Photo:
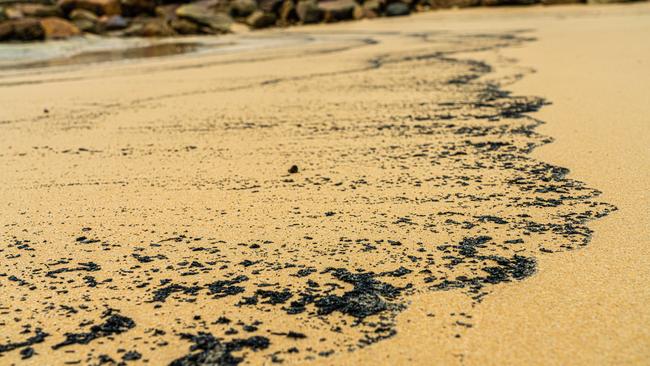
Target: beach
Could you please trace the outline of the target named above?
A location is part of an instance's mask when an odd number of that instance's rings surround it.
[[[77,56],[40,49],[21,51],[34,57],[19,63],[3,62],[0,74],[0,158],[4,172],[0,177],[2,239],[0,281],[0,363],[7,364],[290,364],[538,364],[543,365],[646,364],[650,358],[649,255],[650,189],[650,58],[650,5],[644,3],[590,7],[574,6],[445,10],[406,17],[260,31],[205,40],[200,37],[164,41],[175,46],[148,48],[125,61],[99,62],[106,53]],[[54,52],[55,62],[42,58]]]

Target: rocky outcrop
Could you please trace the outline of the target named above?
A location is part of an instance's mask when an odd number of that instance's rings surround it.
[[[256,29],[278,26],[284,27],[293,25],[344,21],[385,16],[402,16],[417,12],[446,8],[463,8],[475,6],[516,6],[536,4],[550,5],[583,3],[596,4],[626,2],[631,0],[200,0],[196,1],[190,0],[0,0],[0,41],[30,41],[71,37],[86,33],[143,37],[159,37],[198,34],[223,34],[246,27]]]

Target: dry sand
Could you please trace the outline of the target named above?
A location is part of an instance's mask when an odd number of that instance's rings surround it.
[[[284,363],[475,364],[648,364],[650,357],[650,292],[648,288],[650,136],[649,64],[650,5],[466,10],[255,34],[257,49],[88,66],[3,71],[0,77],[2,243],[0,269],[0,364],[98,364],[104,360],[154,364],[212,362]]]

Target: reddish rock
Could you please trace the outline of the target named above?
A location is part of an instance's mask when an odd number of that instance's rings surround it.
[[[84,9],[90,11],[99,16],[104,15],[121,15],[121,5],[119,0],[59,0],[58,5],[66,14],[71,12],[74,9]]]
[[[70,22],[66,20],[60,18],[52,17],[44,18],[40,20],[41,25],[44,31],[46,39],[59,39],[68,38],[73,36],[77,36],[81,34],[80,30],[76,26]]]

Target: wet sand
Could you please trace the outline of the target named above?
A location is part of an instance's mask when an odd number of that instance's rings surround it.
[[[641,4],[632,6],[495,9],[438,12],[410,17],[259,33],[279,46],[228,53],[192,55],[115,64],[3,72],[0,79],[2,146],[0,156],[5,172],[0,179],[3,227],[0,290],[9,295],[0,302],[0,362],[50,364],[118,362],[153,364],[313,363],[513,364],[644,364],[649,359],[648,222],[648,60],[644,37],[650,26],[650,6]]]

